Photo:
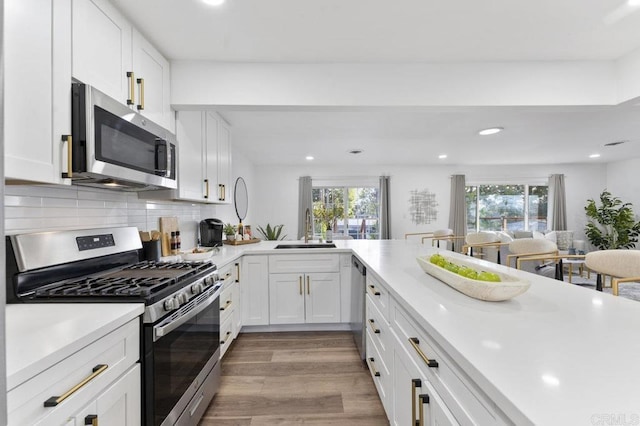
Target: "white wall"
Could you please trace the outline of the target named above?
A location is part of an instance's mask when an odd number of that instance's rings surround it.
[[[567,196],[567,212],[569,228],[575,231],[574,239],[584,239],[583,229],[586,222],[583,209],[587,199],[597,196],[606,185],[607,174],[605,164],[589,165],[517,166],[448,166],[426,167],[383,166],[369,167],[354,166],[347,169],[340,167],[326,167],[256,166],[256,176],[261,177],[256,182],[256,203],[260,206],[252,216],[255,223],[263,226],[267,224],[285,224],[284,228],[290,239],[295,239],[297,227],[298,176],[309,175],[317,179],[335,176],[344,177],[376,177],[382,174],[391,175],[390,197],[392,237],[396,239],[403,238],[405,233],[424,232],[448,227],[448,221],[450,197],[450,176],[454,174],[466,174],[467,181],[498,182],[532,179],[546,181],[552,173],[565,173]],[[437,220],[430,224],[416,225],[411,222],[408,207],[410,191],[415,189],[422,190],[427,189],[436,194],[438,214]]]
[[[606,189],[615,196],[620,198],[624,202],[628,202],[632,203],[634,212],[637,218],[640,219],[640,158],[636,158],[607,164],[607,182]]]

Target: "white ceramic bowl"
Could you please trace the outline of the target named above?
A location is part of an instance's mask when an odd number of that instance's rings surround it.
[[[214,250],[212,249],[203,249],[198,249],[203,252],[194,253],[192,251],[182,252],[180,255],[184,261],[200,261],[207,260],[213,256]],[[203,251],[202,250],[207,250]]]
[[[452,262],[460,266],[466,266],[474,269],[478,271],[484,271],[496,273],[500,276],[501,282],[491,282],[476,280],[464,277],[443,268],[430,262],[430,256],[418,257],[417,260],[419,264],[425,272],[466,295],[473,298],[486,301],[501,301],[510,299],[523,293],[530,287],[530,282],[505,273],[501,271],[497,268],[487,267],[485,261],[481,264],[478,260],[473,258],[463,259],[456,257],[447,256],[447,254],[439,253],[448,261]]]

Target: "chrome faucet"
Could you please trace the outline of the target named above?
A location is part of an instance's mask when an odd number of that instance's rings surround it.
[[[304,240],[305,243],[308,243],[309,239],[309,235],[311,226],[311,214],[309,208],[307,208],[305,212]]]

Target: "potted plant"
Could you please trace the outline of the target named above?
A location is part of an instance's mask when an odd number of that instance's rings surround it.
[[[235,240],[236,228],[237,230],[236,226],[231,224],[232,223],[226,223],[228,224],[224,225],[223,232],[225,233],[227,240],[231,241]]]
[[[598,207],[593,199],[589,199],[585,209],[588,220],[585,230],[586,235],[592,245],[602,250],[609,249],[629,249],[634,248],[640,234],[640,221],[636,222],[631,203],[623,203],[618,197],[614,197],[611,193],[605,190],[599,195],[601,205]]]
[[[258,232],[263,236],[265,240],[283,240],[287,235],[281,236],[284,225],[282,224],[271,227],[268,223],[265,228],[258,226],[257,227]]]

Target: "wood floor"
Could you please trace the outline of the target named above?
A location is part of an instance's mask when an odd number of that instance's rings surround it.
[[[233,344],[223,359],[221,388],[201,420],[200,426],[277,426],[310,425],[388,426],[388,421],[369,372],[362,364],[350,332],[296,332],[292,333],[243,333]]]

